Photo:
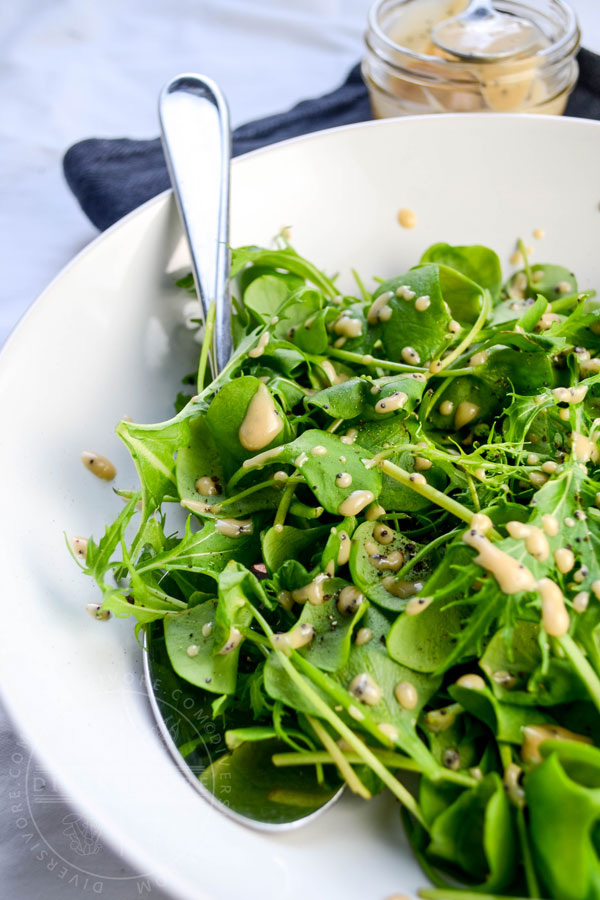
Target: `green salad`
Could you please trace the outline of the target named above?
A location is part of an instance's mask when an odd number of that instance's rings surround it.
[[[131,453],[140,478],[140,491],[119,491],[127,502],[100,541],[80,542],[76,556],[103,593],[93,614],[131,616],[163,642],[167,671],[207,708],[224,745],[207,768],[232,765],[251,747],[267,751],[244,756],[249,785],[254,765],[310,775],[316,785],[334,792],[342,783],[365,800],[387,788],[397,799],[413,851],[434,887],[421,891],[424,898],[523,897],[587,900],[600,897],[600,458],[600,305],[562,265],[530,263],[521,244],[524,266],[504,282],[498,256],[485,246],[432,245],[412,269],[367,291],[358,274],[354,293],[340,294],[335,282],[282,241],[276,250],[245,246],[232,252],[234,352],[224,371],[210,381],[209,360],[214,317],[209,316],[191,394],[180,393],[171,420],[149,426],[121,420],[116,431]],[[186,508],[187,522],[179,533],[168,524],[172,503]],[[182,734],[181,753],[193,754],[195,742]],[[193,290],[190,276],[180,286]]]

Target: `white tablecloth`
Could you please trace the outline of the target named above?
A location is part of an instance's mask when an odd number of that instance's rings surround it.
[[[200,71],[219,81],[229,100],[234,125],[283,109],[300,100],[333,89],[362,54],[362,39],[370,0],[48,0],[6,1],[0,5],[0,170],[2,181],[0,212],[2,290],[0,304],[0,345],[33,299],[74,254],[95,236],[95,230],[86,220],[62,180],[61,157],[68,145],[85,137],[152,137],[157,134],[156,99],[161,85],[180,71]],[[110,900],[128,900],[138,896],[167,897],[159,886],[133,872],[125,860],[119,860],[89,822],[81,821],[13,732],[0,708],[0,883],[2,896],[16,900],[54,900],[65,893],[74,898],[99,895]],[[584,45],[600,53],[600,8],[595,0],[572,0],[582,26]],[[33,830],[26,803],[33,792],[40,805],[40,832]],[[66,841],[70,852],[65,862],[57,851]]]

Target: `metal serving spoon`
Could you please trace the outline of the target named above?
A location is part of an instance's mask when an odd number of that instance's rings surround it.
[[[172,186],[189,248],[196,291],[206,319],[211,301],[215,301],[216,313],[212,366],[214,377],[224,367],[231,353],[231,316],[228,286],[229,264],[229,176],[231,152],[231,138],[227,103],[217,85],[209,78],[193,74],[181,74],[165,85],[159,97],[159,116],[162,144]]]
[[[213,718],[211,704],[216,697],[179,678],[170,664],[160,623],[151,623],[145,630],[144,674],[151,707],[161,734],[176,764],[194,787],[214,807],[239,822],[263,831],[279,831],[305,824],[335,802],[343,788],[325,788],[317,783],[312,767],[276,768],[270,760],[273,753],[287,746],[275,738],[244,744],[229,752],[223,730]],[[228,249],[230,132],[227,104],[216,83],[203,76],[185,73],[170,81],[160,93],[159,112],[163,147],[176,200],[189,246],[195,283],[205,320],[212,300],[216,307],[212,369],[215,376],[226,363],[231,353],[230,303],[228,293],[229,253]]]
[[[438,24],[432,29],[431,39],[438,47],[457,57],[477,61],[495,61],[522,54],[539,45],[543,35],[534,23],[526,19],[496,10],[490,0],[472,0],[465,11],[459,15]]]

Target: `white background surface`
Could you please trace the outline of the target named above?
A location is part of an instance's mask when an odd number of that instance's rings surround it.
[[[154,137],[156,133],[156,96],[163,83],[179,71],[203,71],[219,81],[228,97],[234,125],[285,108],[299,100],[333,89],[362,54],[362,40],[369,0],[157,0],[22,0],[0,5],[0,169],[2,181],[0,216],[2,283],[0,306],[0,345],[18,318],[44,286],[80,248],[96,235],[62,181],[61,157],[69,144],[86,137]],[[151,882],[119,881],[102,883],[101,890],[80,878],[77,885],[36,857],[17,826],[20,787],[29,751],[19,745],[0,711],[0,882],[3,896],[24,900],[51,899],[68,894],[75,898],[98,895],[123,900],[143,895],[166,896]],[[596,0],[572,0],[580,18],[584,45],[600,53],[600,10]],[[58,797],[46,816],[46,830],[63,828],[68,809]],[[124,861],[118,868],[123,875],[133,875]],[[100,853],[110,854],[99,836]]]

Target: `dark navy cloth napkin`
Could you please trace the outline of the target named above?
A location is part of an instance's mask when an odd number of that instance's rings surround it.
[[[66,152],[63,163],[66,180],[86,215],[99,229],[104,230],[130,211],[170,186],[160,141],[123,139],[88,139],[74,145]],[[367,90],[357,65],[352,69],[344,83],[334,91],[321,97],[303,101],[288,111],[242,125],[234,131],[232,145],[234,156],[286,139],[332,127],[364,121],[372,118]],[[580,70],[579,80],[569,100],[565,115],[600,119],[600,56],[583,49],[578,54]]]

